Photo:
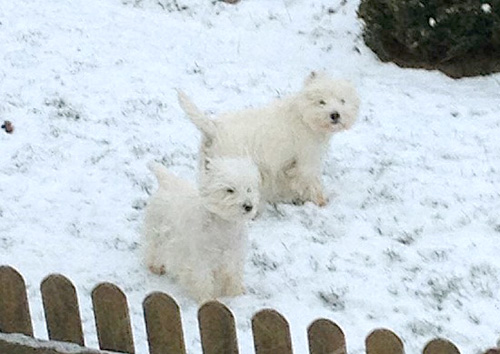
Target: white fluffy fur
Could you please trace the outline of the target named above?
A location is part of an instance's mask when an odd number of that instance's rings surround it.
[[[301,203],[309,201],[321,206],[327,203],[321,179],[321,169],[322,159],[332,134],[350,128],[358,116],[359,100],[355,89],[351,83],[343,80],[333,80],[325,74],[312,72],[305,80],[303,89],[295,95],[274,101],[262,108],[252,108],[241,111],[222,114],[213,120],[205,116],[183,92],[178,92],[179,103],[187,115],[203,134],[200,156],[202,174],[206,158],[221,157],[231,157],[249,155],[258,166],[262,180],[261,196],[264,201]]]
[[[163,165],[154,163],[149,166],[158,179],[158,190],[151,198],[146,209],[144,234],[145,242],[145,262],[152,272],[159,274],[167,273],[175,278],[197,301],[202,302],[222,296],[234,296],[244,292],[243,275],[246,241],[246,221],[254,217],[259,203],[260,178],[257,167],[247,158],[222,158],[210,160],[200,181],[200,189],[196,189],[189,183],[170,174]]]

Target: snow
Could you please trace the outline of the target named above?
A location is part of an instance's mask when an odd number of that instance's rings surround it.
[[[485,4],[481,4],[481,10],[486,13],[491,13],[491,5],[487,3],[483,3]]]
[[[364,44],[356,11],[360,1],[244,0],[235,5],[205,0],[50,0],[0,1],[0,121],[13,121],[14,134],[0,133],[0,263],[16,267],[26,279],[36,338],[47,338],[38,284],[50,273],[62,273],[77,286],[88,347],[98,347],[89,293],[100,282],[111,281],[127,293],[138,353],[147,353],[141,302],[152,291],[166,291],[180,303],[189,353],[201,353],[196,317],[197,307],[174,282],[150,274],[141,263],[140,230],[145,201],[157,185],[146,166],[151,159],[161,161],[181,177],[194,181],[199,135],[176,104],[175,87],[183,88],[202,108],[213,113],[259,105],[299,90],[303,79],[312,70],[325,70],[335,76],[350,79],[358,86],[362,102],[359,120],[352,130],[333,136],[322,174],[330,200],[328,207],[280,205],[269,209],[250,226],[251,245],[246,270],[247,295],[220,300],[235,313],[241,354],[253,353],[250,317],[261,308],[275,308],[290,321],[295,353],[307,353],[306,328],[317,317],[329,318],[339,324],[346,334],[349,353],[363,353],[365,336],[374,328],[389,327],[403,339],[407,353],[419,353],[430,338],[447,337],[465,353],[477,353],[496,344],[500,334],[500,257],[500,75],[453,80],[438,72],[408,69],[380,62]]]

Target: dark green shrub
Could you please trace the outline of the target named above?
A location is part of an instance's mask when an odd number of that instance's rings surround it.
[[[393,61],[402,66],[437,68],[454,77],[484,74],[500,70],[500,0],[362,0],[357,14],[365,23],[363,36],[367,45],[384,61]]]

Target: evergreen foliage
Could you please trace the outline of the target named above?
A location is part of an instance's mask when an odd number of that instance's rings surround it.
[[[393,61],[400,65],[441,69],[452,76],[467,76],[487,73],[500,70],[500,0],[362,0],[357,15],[365,21],[364,38],[366,43],[383,61]]]

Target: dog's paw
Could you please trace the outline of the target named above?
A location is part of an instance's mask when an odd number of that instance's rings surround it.
[[[319,206],[319,207],[323,207],[327,205],[328,203],[328,199],[322,195],[320,195],[316,197],[314,201],[313,199],[313,203]]]
[[[227,296],[232,297],[242,295],[246,293],[246,290],[244,285],[240,283],[241,284],[231,284],[226,290],[224,295]]]
[[[244,275],[241,273],[225,273],[221,280],[220,287],[220,296],[227,296],[231,297],[241,295],[245,293],[245,288],[242,277]]]
[[[217,296],[215,293],[214,289],[211,287],[206,288],[200,287],[197,287],[190,289],[189,292],[192,298],[200,305],[210,301],[214,301],[217,300]]]
[[[157,266],[155,265],[150,265],[149,268],[150,271],[155,274],[160,275],[164,275],[166,273],[166,269],[164,265]]]
[[[217,300],[215,295],[211,294],[203,293],[204,294],[195,293],[191,293],[191,296],[200,306],[207,302],[211,301],[215,301]]]
[[[305,201],[301,199],[295,198],[297,199],[293,199],[292,202],[293,205],[300,206],[304,205]]]

